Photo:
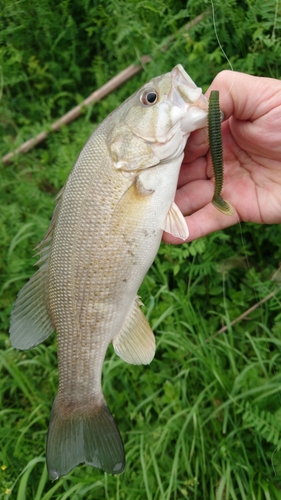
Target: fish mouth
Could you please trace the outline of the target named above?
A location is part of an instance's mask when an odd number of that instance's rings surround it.
[[[202,93],[202,89],[196,86],[196,85],[189,75],[186,72],[181,64],[176,65],[171,72],[171,76],[173,81],[174,86],[177,88],[184,101],[188,103],[195,103],[199,98]]]
[[[169,97],[177,106],[177,99],[181,108],[185,104],[194,105],[207,112],[208,112],[208,101],[206,97],[202,94],[202,89],[196,85],[189,75],[186,72],[181,64],[176,65],[171,72],[172,82],[173,80],[173,86],[169,96]],[[175,90],[177,91],[177,97],[173,95]],[[179,95],[183,99],[179,101]]]
[[[184,115],[181,120],[182,130],[187,134],[198,128],[202,128],[207,126],[208,104],[208,100],[202,93],[202,89],[198,87],[186,72],[180,63],[171,70],[172,86],[168,97],[175,106],[185,111]]]

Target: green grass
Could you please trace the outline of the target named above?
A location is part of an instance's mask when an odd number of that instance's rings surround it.
[[[180,61],[196,83],[206,89],[215,75],[228,65],[218,46],[210,14],[187,33],[177,34],[177,29],[211,6],[207,1],[132,1],[110,0],[106,2],[32,0],[0,1],[0,87],[1,91],[0,110],[0,155],[4,155],[43,129],[114,75],[146,53],[154,59],[141,73],[98,104],[91,106],[79,120],[49,136],[46,142],[23,156],[18,156],[13,164],[0,167],[0,442],[0,500],[63,500],[67,499],[148,500],[204,499],[209,500],[281,500],[281,358],[280,266],[281,258],[281,227],[243,224],[179,247],[163,245],[140,290],[146,313],[156,334],[157,350],[154,361],[147,367],[127,365],[109,349],[103,371],[103,385],[105,396],[123,437],[127,460],[126,472],[120,476],[113,477],[86,466],[79,467],[53,484],[48,480],[45,464],[45,443],[51,406],[58,384],[55,335],[31,351],[19,352],[11,348],[8,335],[10,311],[18,291],[34,271],[33,249],[45,234],[54,206],[54,198],[64,183],[74,161],[91,131],[113,109],[149,78],[167,71]],[[277,1],[252,0],[224,2],[217,0],[214,4],[219,39],[235,70],[280,78],[280,6]],[[278,287],[276,294],[232,327],[231,322]],[[160,51],[172,34],[173,38],[165,52]],[[227,326],[227,332],[215,335],[222,326]]]

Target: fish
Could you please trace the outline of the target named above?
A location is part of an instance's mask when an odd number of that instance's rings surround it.
[[[81,151],[57,200],[56,207],[47,233],[37,248],[39,269],[20,290],[11,314],[10,335],[12,347],[21,350],[30,349],[47,339],[54,330],[57,334],[58,354],[59,388],[52,407],[47,438],[46,461],[50,479],[55,480],[65,475],[79,464],[84,463],[112,474],[123,473],[126,463],[123,441],[105,400],[102,390],[102,368],[108,345],[112,343],[115,351],[124,361],[134,364],[149,364],[155,355],[155,338],[147,319],[142,310],[138,290],[158,251],[164,230],[184,240],[188,237],[187,224],[174,199],[186,142],[191,132],[207,125],[208,104],[205,97],[180,64],[167,73],[152,79],[109,115],[94,131]]]
[[[233,215],[235,211],[231,204],[222,198],[221,193],[223,185],[223,147],[222,143],[221,120],[222,117],[219,102],[219,91],[213,89],[210,94],[208,113],[208,127],[209,143],[211,155],[213,171],[215,180],[214,193],[212,200],[212,204],[221,212],[226,215]]]

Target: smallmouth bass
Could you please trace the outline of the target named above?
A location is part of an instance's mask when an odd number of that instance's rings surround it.
[[[57,334],[58,344],[59,387],[52,409],[47,440],[46,460],[50,478],[54,480],[66,474],[78,464],[84,463],[113,474],[122,473],[125,467],[125,455],[121,437],[103,396],[101,380],[103,362],[108,346],[112,342],[116,353],[126,362],[136,364],[150,364],[155,352],[155,339],[147,320],[140,308],[140,300],[137,293],[143,279],[154,259],[160,244],[163,230],[183,239],[188,238],[188,229],[184,218],[174,201],[178,178],[187,139],[192,131],[207,126],[208,101],[182,67],[178,64],[171,72],[151,80],[108,116],[96,129],[85,144],[63,188],[57,198],[57,204],[47,233],[37,248],[39,258],[37,271],[19,293],[12,312],[10,332],[12,346],[22,350],[32,348],[42,342],[55,330]]]

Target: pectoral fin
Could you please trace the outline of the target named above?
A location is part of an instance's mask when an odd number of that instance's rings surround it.
[[[177,205],[173,202],[167,215],[165,223],[165,227],[163,228],[167,233],[171,234],[176,237],[186,240],[188,238],[189,234],[188,228],[184,217]]]
[[[138,365],[141,364],[149,364],[153,359],[155,352],[155,340],[154,335],[145,316],[139,307],[141,303],[138,297],[136,299],[133,306],[121,330],[113,340],[113,346],[116,353],[120,358],[129,363]]]

